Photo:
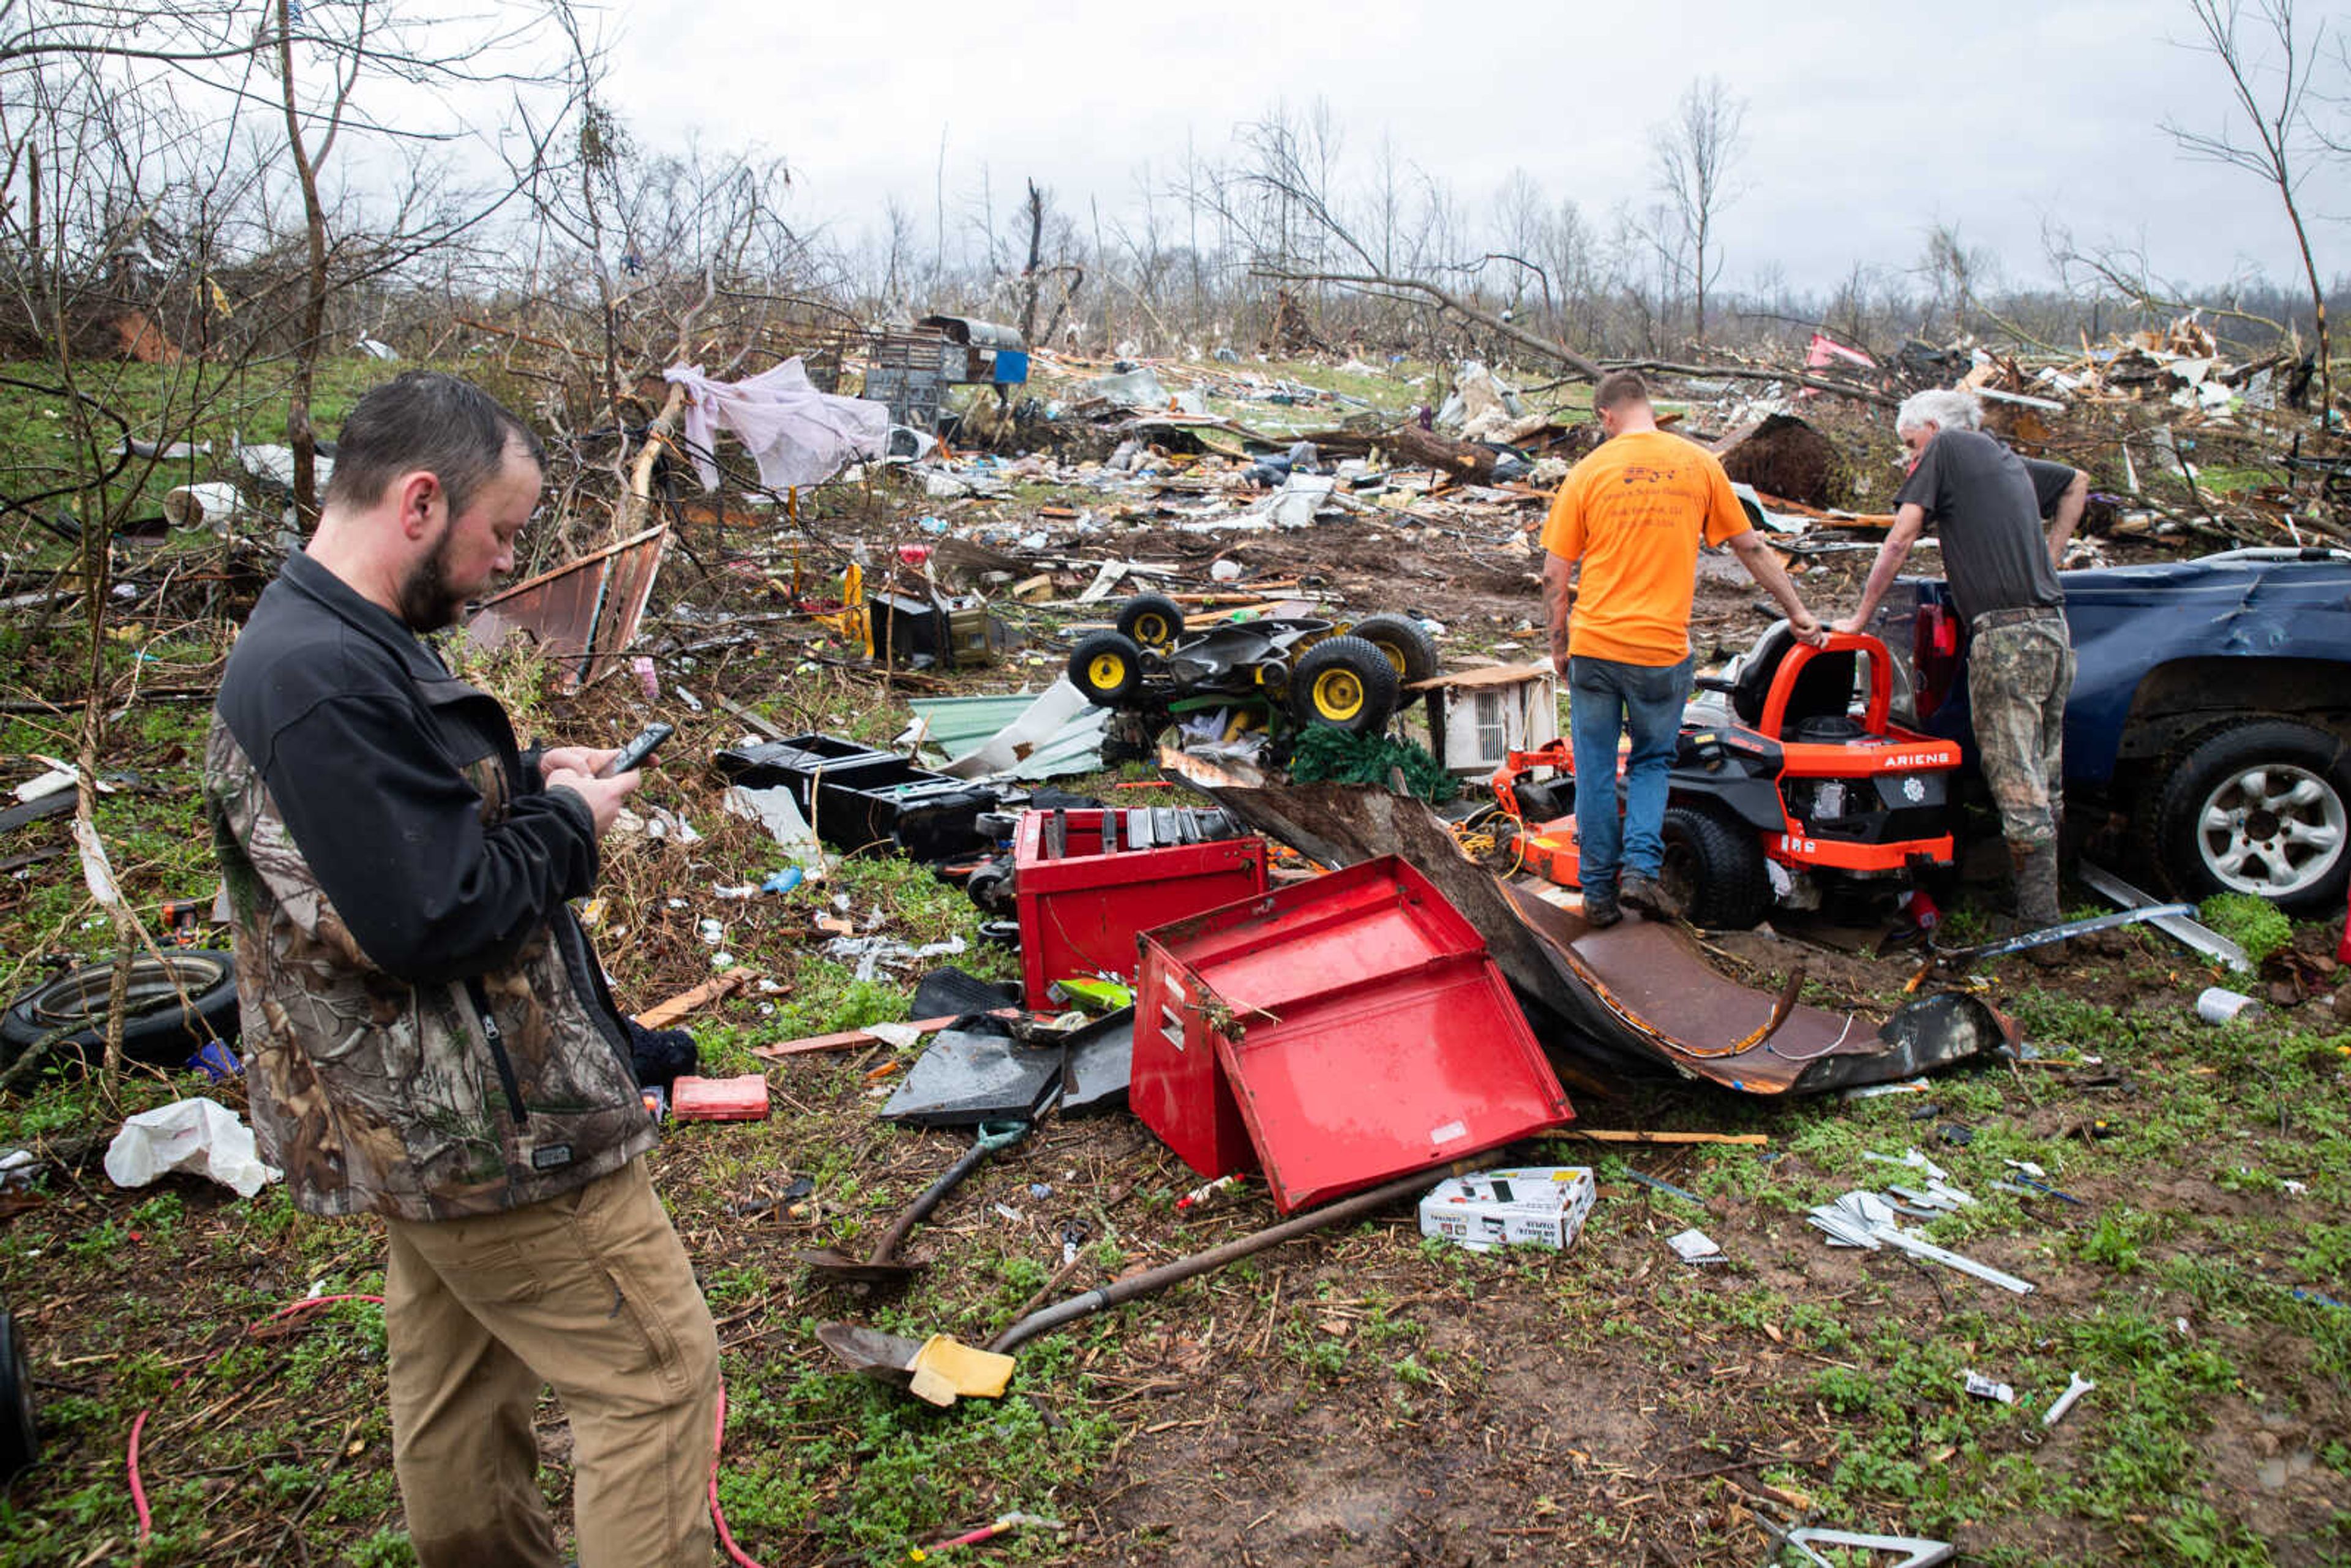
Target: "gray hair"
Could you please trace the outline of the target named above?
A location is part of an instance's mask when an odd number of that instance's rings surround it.
[[[1979,430],[1981,423],[1981,404],[1972,392],[1959,389],[1933,389],[1914,393],[1901,404],[1895,420],[1897,435],[1934,423],[1940,429]]]

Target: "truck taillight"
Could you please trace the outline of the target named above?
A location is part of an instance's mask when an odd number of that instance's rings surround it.
[[[1947,605],[1928,603],[1920,605],[1913,622],[1913,669],[1917,682],[1913,695],[1916,717],[1922,722],[1937,710],[1949,691],[1958,670],[1960,635],[1959,621]]]

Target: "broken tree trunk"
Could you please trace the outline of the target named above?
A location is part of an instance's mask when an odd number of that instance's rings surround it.
[[[1457,483],[1491,484],[1497,454],[1483,445],[1451,439],[1419,428],[1417,424],[1408,423],[1387,433],[1381,440],[1395,459],[1435,469]]]
[[[630,538],[644,528],[651,507],[650,486],[653,471],[662,451],[668,448],[687,401],[684,385],[671,382],[665,401],[647,428],[643,444],[628,470],[626,486],[616,507],[611,543]],[[715,275],[705,271],[704,292],[700,299],[681,316],[673,363],[683,366],[689,361],[694,321],[716,295]]]

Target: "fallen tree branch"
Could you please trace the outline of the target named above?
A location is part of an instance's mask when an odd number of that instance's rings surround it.
[[[1728,379],[1792,382],[1827,393],[1888,408],[1898,408],[1901,400],[1889,393],[1845,382],[1812,376],[1797,371],[1736,366],[1698,365],[1647,360],[1605,361],[1606,371],[1633,370],[1706,379]]]
[[[1374,275],[1295,273],[1279,268],[1254,267],[1250,276],[1285,282],[1333,284],[1366,290],[1386,290],[1392,298],[1402,293],[1417,293],[1453,312],[1477,323],[1538,355],[1571,370],[1584,380],[1597,382],[1605,372],[1602,366],[1562,343],[1540,337],[1467,303],[1443,288],[1418,279]]]

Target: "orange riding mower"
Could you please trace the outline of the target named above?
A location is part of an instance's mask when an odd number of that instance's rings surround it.
[[[1947,810],[1947,777],[1960,766],[1959,747],[1891,724],[1892,668],[1883,642],[1866,634],[1832,633],[1825,649],[1799,643],[1783,622],[1773,626],[1721,677],[1702,677],[1686,711],[1669,778],[1660,883],[1692,923],[1715,928],[1751,928],[1777,903],[1799,909],[1818,908],[1829,885],[1896,892],[1907,897],[1910,917],[1924,927],[1934,924],[1933,904],[1915,883],[1916,873],[1953,862],[1953,841]],[[1562,739],[1531,752],[1511,752],[1490,783],[1506,822],[1497,840],[1530,871],[1562,886],[1579,887],[1572,747]]]

